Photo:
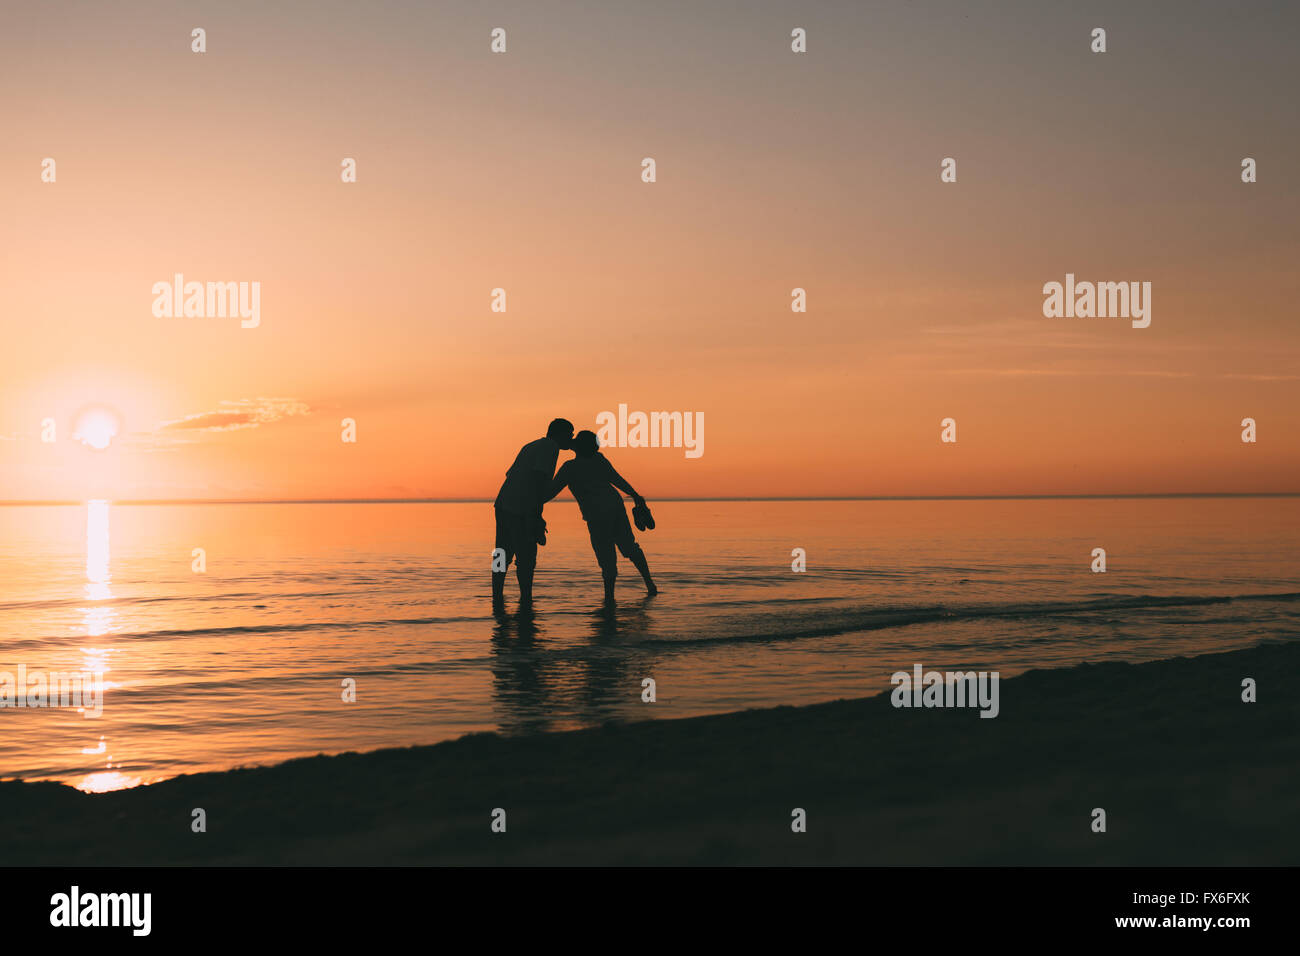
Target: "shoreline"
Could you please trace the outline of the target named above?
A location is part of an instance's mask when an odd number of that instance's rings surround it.
[[[1300,671],[1300,642],[1281,642],[1194,657],[1029,671],[1001,682],[1000,715],[982,720],[977,710],[894,709],[886,692],[873,697],[682,718],[613,723],[581,730],[512,737],[483,732],[432,745],[295,759],[280,764],[182,776],[135,788],[93,795],[53,782],[0,781],[0,858],[10,865],[405,865],[558,864],[1175,865],[1294,865],[1300,862],[1300,803],[1292,797],[1300,781],[1300,703],[1284,681]],[[1257,681],[1259,702],[1242,703],[1242,679]],[[792,809],[807,810],[807,833],[791,832]],[[193,808],[206,811],[207,833],[191,832]],[[1106,809],[1107,833],[1092,832],[1092,810]],[[490,830],[495,808],[506,810],[506,833]]]

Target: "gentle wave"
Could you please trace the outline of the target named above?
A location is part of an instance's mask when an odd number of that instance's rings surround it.
[[[752,625],[741,631],[702,636],[696,631],[690,636],[628,634],[633,639],[698,643],[741,640],[772,640],[835,635],[855,631],[869,631],[933,623],[948,623],[979,619],[1041,619],[1114,611],[1206,606],[1251,602],[1300,602],[1300,591],[1219,596],[1165,595],[1110,596],[1075,602],[1028,602],[958,606],[938,605],[886,607],[809,608],[821,599],[790,599],[765,602],[743,602],[750,612],[744,619]],[[435,616],[236,625],[218,627],[165,629],[115,633],[113,640],[187,639],[224,636],[237,637],[290,632],[369,630],[398,626],[418,626],[456,624],[487,624],[494,619],[487,613],[480,615]],[[56,636],[5,642],[7,648],[36,647],[85,640],[75,636]],[[539,614],[539,618],[589,616],[590,610],[558,610]],[[726,609],[733,602],[710,602],[691,609],[698,618],[709,608]],[[785,620],[779,609],[786,608],[801,624]],[[717,627],[717,620],[701,620],[694,623]],[[779,619],[781,627],[774,629],[770,626]]]
[[[1226,596],[1139,595],[1110,597],[1077,602],[1052,602],[978,605],[955,607],[941,605],[888,608],[843,608],[820,612],[800,607],[797,612],[801,625],[776,629],[767,628],[762,614],[751,615],[749,619],[754,626],[743,631],[685,638],[651,638],[658,641],[675,640],[693,644],[739,641],[781,640],[830,636],[860,631],[872,631],[931,623],[950,623],[982,619],[1046,619],[1113,611],[1207,606],[1251,602],[1300,602],[1300,591]]]

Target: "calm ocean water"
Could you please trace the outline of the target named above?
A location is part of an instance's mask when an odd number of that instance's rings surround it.
[[[488,604],[492,506],[460,503],[0,506],[0,670],[104,670],[104,711],[90,718],[72,709],[0,709],[0,777],[54,778],[91,790],[114,789],[187,773],[327,753],[434,742],[483,729],[509,733],[576,728],[615,719],[669,718],[867,695],[887,688],[890,673],[913,666],[999,669],[1005,677],[1031,668],[1190,655],[1300,637],[1300,498],[1264,498],[656,503],[657,530],[640,535],[662,594],[647,601],[635,571],[624,561],[616,615],[600,613],[600,577],[574,503],[549,505],[550,544],[540,552],[535,619],[494,618]],[[641,703],[642,678],[657,680],[658,703]],[[1089,571],[1096,547],[1107,549],[1107,573]],[[790,570],[794,547],[807,551],[807,572]],[[191,571],[193,548],[206,549],[207,572]],[[356,702],[341,701],[343,679],[356,679]]]

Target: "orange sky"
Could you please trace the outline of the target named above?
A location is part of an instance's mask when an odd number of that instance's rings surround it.
[[[680,449],[609,449],[610,457],[646,496],[1019,494],[1300,491],[1300,342],[1294,102],[1300,71],[1290,45],[1298,17],[1285,7],[1209,8],[1193,28],[1168,5],[1103,5],[1081,12],[939,4],[793,12],[786,5],[588,4],[454,4],[438,13],[418,4],[281,4],[190,10],[168,3],[56,4],[0,12],[0,107],[6,119],[0,183],[4,348],[0,350],[0,500],[108,498],[492,497],[517,448],[560,414],[587,428],[604,409],[703,412],[705,454],[689,460]],[[1070,272],[1082,280],[1152,282],[1152,326],[1134,330],[1125,319],[1044,319],[1042,286]],[[154,317],[152,286],[178,272],[193,280],[261,282],[261,325],[241,330],[238,319]],[[77,411],[94,402],[120,413],[125,431],[102,453],[70,440]],[[1107,26],[1110,52],[1089,53],[1089,31]],[[491,27],[508,29],[508,53],[488,52]],[[808,29],[809,53],[789,52],[791,27]],[[1258,159],[1259,182],[1240,182],[1241,157]],[[791,288],[808,289],[808,314],[790,312]],[[957,419],[958,443],[940,444],[940,419]],[[208,53],[190,53],[192,27],[208,30]],[[357,158],[358,183],[339,182],[342,158]],[[940,183],[939,161],[957,158],[958,182]],[[1259,442],[1240,442],[1241,418],[1258,421]],[[640,182],[642,157],[657,159],[658,182]],[[358,442],[340,442],[342,418],[357,420]],[[507,289],[508,312],[490,311],[493,288]],[[39,441],[44,418],[56,419],[59,441]],[[57,182],[40,182],[45,156],[57,160]]]

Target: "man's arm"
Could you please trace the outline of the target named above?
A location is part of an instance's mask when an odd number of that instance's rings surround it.
[[[559,489],[549,493],[553,478],[558,478],[556,464],[559,448],[553,441],[540,440],[527,446],[531,452],[529,469],[527,475],[528,485],[531,491],[536,515],[541,516],[544,504],[557,494]]]

